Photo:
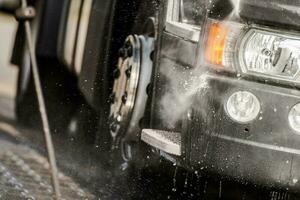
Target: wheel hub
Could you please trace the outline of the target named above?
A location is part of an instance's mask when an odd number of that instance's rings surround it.
[[[114,73],[114,84],[111,96],[110,119],[110,132],[113,138],[123,137],[124,135],[133,133],[135,135],[139,128],[139,122],[143,116],[145,110],[147,97],[146,90],[151,78],[153,64],[151,58],[150,58],[154,48],[154,38],[134,35],[129,35],[126,40],[123,47],[119,51],[118,65]]]

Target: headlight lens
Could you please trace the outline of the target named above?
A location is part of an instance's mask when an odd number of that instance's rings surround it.
[[[250,72],[261,74],[268,76],[272,76],[291,79],[295,78],[300,68],[300,39],[290,38],[287,36],[275,34],[266,31],[253,29],[248,32],[245,37],[241,45],[240,51],[240,55],[239,60],[242,67],[244,73]]]
[[[262,29],[250,27],[239,23],[227,21],[225,22],[220,22],[213,20],[208,20],[208,28],[204,37],[205,51],[203,54],[204,60],[208,65],[212,65],[216,69],[221,69],[227,71],[234,71],[239,74],[249,74],[263,77],[296,82],[300,79],[299,73],[300,69],[300,37],[287,33],[279,33],[273,30]]]
[[[292,129],[298,133],[300,134],[300,104],[296,104],[290,111],[288,119],[289,119],[289,123]]]
[[[259,114],[260,110],[260,103],[256,96],[253,94],[249,92],[245,91],[238,91],[231,95],[227,101],[226,105],[226,109],[228,114],[233,120],[238,122],[241,123],[247,123],[256,119]]]

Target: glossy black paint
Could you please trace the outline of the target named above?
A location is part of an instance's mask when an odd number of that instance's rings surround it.
[[[195,69],[198,49],[203,47],[172,34],[167,33],[164,29],[164,22],[161,22],[159,45],[154,83],[154,96],[152,102],[151,128],[182,132],[185,154],[183,159],[170,156],[181,165],[188,169],[205,173],[217,174],[242,181],[265,185],[269,187],[274,186],[299,190],[298,178],[300,175],[297,169],[300,163],[299,156],[300,137],[290,127],[288,121],[288,113],[292,106],[300,102],[300,91],[296,88],[283,86],[278,83],[266,82],[257,79],[249,78],[242,79],[230,74],[221,74],[215,71],[211,72],[207,80],[209,88],[195,95],[193,103],[186,113],[191,110],[191,118],[184,114],[174,128],[167,127],[162,121],[160,114],[161,110],[160,101],[163,95],[170,87],[169,80],[176,77],[166,77],[162,75],[161,70],[169,69],[171,71],[182,72],[181,76],[188,78],[187,71]],[[240,14],[242,18],[249,23],[254,23],[264,25],[270,25],[274,28],[290,30],[296,30],[298,26],[297,17],[295,13],[285,10],[281,14],[275,4],[287,4],[291,6],[299,6],[296,1],[287,2],[277,1],[241,1],[241,9]],[[224,104],[230,94],[239,90],[246,90],[254,93],[261,102],[262,111],[256,120],[247,124],[239,124],[229,118],[224,108]],[[208,15],[217,19],[225,19],[232,10],[232,1],[215,1],[215,6]],[[207,66],[197,66],[203,69]],[[272,6],[260,6],[262,5],[274,5]]]
[[[300,16],[298,10],[299,10],[300,2],[296,0],[270,0],[266,1],[252,0],[245,0],[240,2],[240,6],[241,10],[240,11],[240,16],[244,19],[250,23],[258,23],[263,24],[274,27],[280,27],[284,29],[291,30],[300,30]]]
[[[191,154],[190,161],[194,169],[208,171],[244,180],[249,180],[255,183],[267,185],[271,186],[275,185],[283,187],[299,187],[298,180],[299,175],[296,169],[299,164],[300,153],[299,149],[300,141],[300,137],[290,128],[288,120],[288,114],[291,107],[300,102],[300,92],[297,90],[288,89],[247,81],[230,78],[218,75],[211,75],[208,77],[209,89],[197,94],[195,98],[193,113],[193,120],[190,121],[191,147]],[[261,112],[255,120],[249,123],[245,124],[235,122],[226,114],[225,104],[229,96],[236,91],[249,91],[256,95],[261,103]],[[206,108],[201,107],[204,95],[206,100]]]

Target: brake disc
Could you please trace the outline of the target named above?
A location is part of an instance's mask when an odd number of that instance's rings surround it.
[[[140,130],[139,124],[144,114],[146,105],[147,97],[146,89],[151,80],[152,70],[153,63],[151,59],[151,55],[154,49],[154,38],[141,35],[129,35],[125,41],[124,46],[120,49],[117,68],[114,72],[114,82],[113,91],[111,95],[110,120],[110,132],[112,137],[117,141],[122,137],[130,135],[138,139],[137,134]]]

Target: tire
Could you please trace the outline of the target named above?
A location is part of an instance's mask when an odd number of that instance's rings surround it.
[[[77,87],[77,82],[75,77],[73,76],[59,64],[49,59],[39,59],[40,76],[48,117],[52,133],[58,133],[63,134],[66,130],[72,117],[75,113],[79,105],[83,105],[84,101]],[[37,129],[41,129],[42,128],[40,115],[33,78],[29,73],[29,77],[25,77],[22,71],[25,70],[21,68],[18,77],[18,86],[16,98],[16,113],[17,121],[22,125]]]
[[[121,168],[127,166],[129,173],[133,173],[137,171],[144,166],[146,162],[149,149],[140,142],[130,142],[130,145],[134,144],[135,148],[132,149],[134,156],[133,160],[124,159],[124,154],[122,146],[119,145],[112,148],[113,144],[109,129],[109,125],[110,103],[109,105],[110,99],[109,95],[111,94],[113,83],[113,77],[112,75],[115,68],[111,66],[117,66],[117,59],[119,50],[122,46],[127,36],[131,34],[144,34],[144,30],[145,22],[151,17],[156,17],[158,6],[158,1],[140,1],[138,11],[135,15],[122,13],[122,12],[131,10],[129,8],[123,7],[125,5],[119,5],[122,9],[121,14],[123,17],[115,16],[115,28],[112,37],[114,42],[110,44],[111,49],[111,53],[109,57],[109,65],[107,65],[108,69],[104,70],[109,74],[104,75],[101,76],[100,80],[104,80],[105,84],[101,85],[107,85],[106,92],[101,94],[108,94],[105,96],[103,95],[100,101],[103,109],[100,113],[99,133],[97,133],[99,146],[104,146],[107,151],[111,154],[111,167],[113,168],[117,167]],[[124,2],[124,4],[131,5],[138,5],[136,4],[129,4],[128,2]],[[144,119],[142,123],[147,123],[148,119]],[[130,16],[130,19],[124,18],[125,16]],[[129,29],[126,27],[132,27]]]

